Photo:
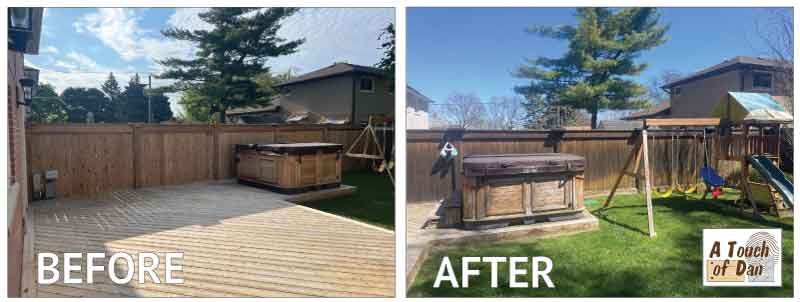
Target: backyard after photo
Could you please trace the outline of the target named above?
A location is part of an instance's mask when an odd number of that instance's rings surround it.
[[[394,162],[395,37],[393,8],[16,8],[8,8],[8,138],[8,268],[9,297],[393,297],[395,292]]]
[[[406,274],[408,297],[793,297],[793,8],[482,8],[407,8],[407,225]],[[731,233],[751,234],[740,241],[742,254],[728,253],[729,239],[709,229],[743,229]]]

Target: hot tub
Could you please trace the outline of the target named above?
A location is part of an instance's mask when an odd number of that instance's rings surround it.
[[[241,182],[263,186],[278,192],[288,194],[299,193],[317,189],[322,189],[338,187],[341,182],[341,163],[343,146],[339,144],[325,143],[286,143],[282,144],[236,144],[237,168],[237,178]]]
[[[500,227],[516,224],[523,224],[545,221],[555,221],[576,218],[583,209],[583,177],[585,166],[585,159],[578,155],[559,153],[543,153],[539,154],[518,154],[465,156],[463,160],[462,205],[462,221],[465,228],[474,229]]]

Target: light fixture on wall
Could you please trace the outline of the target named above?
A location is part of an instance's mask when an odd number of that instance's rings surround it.
[[[23,95],[22,102],[18,101],[18,105],[19,104],[26,106],[30,105],[33,98],[34,88],[35,84],[36,86],[36,81],[32,79],[28,78],[24,78],[19,80],[20,84],[22,87],[23,91]]]
[[[8,39],[9,47],[14,50],[20,51],[24,49],[33,33],[33,12],[32,8],[17,7],[8,8]]]
[[[13,7],[9,9],[9,29],[16,30],[28,31],[32,31],[32,8],[17,7]]]

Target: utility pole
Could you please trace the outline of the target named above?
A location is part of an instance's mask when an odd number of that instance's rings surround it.
[[[152,90],[152,84],[151,80],[152,76],[150,73],[148,76],[148,88],[150,91],[146,94],[147,100],[147,123],[151,123],[152,121],[151,102],[151,98],[150,93]]]

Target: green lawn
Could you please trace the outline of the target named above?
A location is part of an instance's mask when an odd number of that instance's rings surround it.
[[[345,184],[357,187],[357,191],[353,195],[308,203],[304,203],[303,205],[330,213],[347,217],[389,229],[394,229],[394,189],[387,175],[369,171],[363,171],[359,172],[349,172],[343,173],[343,184]]]
[[[642,195],[620,196],[614,200],[614,207],[606,210],[599,209],[605,198],[595,199],[589,210],[600,219],[600,230],[591,232],[554,238],[472,246],[465,248],[440,250],[433,252],[421,269],[408,293],[410,297],[430,296],[517,297],[540,296],[605,297],[680,297],[720,296],[729,297],[762,296],[791,297],[793,289],[793,226],[791,218],[779,219],[773,216],[765,216],[767,221],[754,221],[748,212],[741,213],[729,203],[734,194],[726,193],[721,201],[699,201],[699,194],[686,197],[679,195],[668,198],[654,200],[655,220],[657,237],[652,239],[647,236],[647,216]],[[701,248],[703,228],[782,228],[783,245],[782,288],[714,288],[702,286]],[[470,289],[453,289],[446,281],[438,290],[432,287],[442,256],[449,256],[460,280],[461,256],[549,256],[555,264],[550,276],[556,287],[533,289],[508,288],[507,273],[500,274],[500,288],[490,288],[489,264],[479,266],[482,276],[470,278]],[[501,265],[499,271],[508,272],[508,267]]]

